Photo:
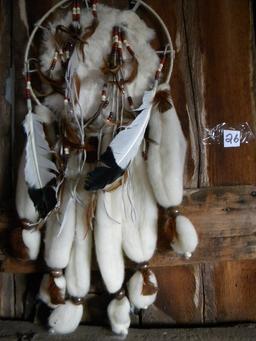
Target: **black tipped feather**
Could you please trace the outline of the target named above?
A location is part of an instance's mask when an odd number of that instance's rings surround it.
[[[85,189],[88,191],[95,191],[101,189],[102,189],[109,184],[111,184],[117,179],[121,176],[123,175],[124,171],[119,167],[111,168],[105,167],[101,166],[103,167],[98,167],[94,170],[93,171],[88,173],[85,182]]]
[[[33,202],[35,207],[39,214],[40,218],[42,218],[46,217],[48,213],[54,209],[57,203],[56,192],[54,188],[48,184],[44,188],[40,189],[29,188],[28,191],[30,197]]]

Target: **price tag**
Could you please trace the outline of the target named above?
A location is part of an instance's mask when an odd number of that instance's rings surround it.
[[[240,139],[241,135],[240,131],[234,130],[224,130],[223,135],[224,142],[224,146],[225,148],[234,147],[240,147]]]

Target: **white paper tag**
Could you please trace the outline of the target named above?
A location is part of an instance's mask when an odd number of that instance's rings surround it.
[[[240,131],[236,130],[224,130],[223,134],[224,146],[225,148],[234,147],[240,147],[240,139],[241,135]]]

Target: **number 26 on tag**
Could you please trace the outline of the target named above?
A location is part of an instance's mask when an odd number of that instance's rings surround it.
[[[225,148],[234,147],[240,147],[240,138],[241,136],[240,131],[234,130],[224,130],[223,135],[224,142],[224,146]]]

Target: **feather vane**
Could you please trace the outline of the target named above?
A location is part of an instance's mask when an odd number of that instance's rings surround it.
[[[44,187],[52,180],[56,177],[57,169],[55,164],[51,159],[51,152],[48,144],[46,140],[42,122],[39,116],[30,112],[26,116],[24,123],[24,126],[27,137],[26,152],[25,179],[27,183],[30,188],[38,189],[42,189]]]
[[[131,124],[117,134],[110,144],[105,152],[101,156],[100,160],[105,166],[98,167],[87,175],[85,182],[85,189],[89,191],[93,191],[101,189],[117,180],[121,176],[122,176],[126,169],[137,154],[144,137],[146,129],[148,125],[153,105],[153,100],[156,90],[156,86],[150,91],[146,91],[143,97],[143,104],[135,111],[141,111],[140,113]]]
[[[144,95],[142,105],[135,111],[141,111],[141,112],[130,125],[116,135],[116,136],[112,141],[109,146],[111,149],[116,163],[120,168],[125,169],[128,167],[129,163],[133,160],[137,153],[144,137],[145,132],[148,125],[153,104],[152,104],[155,93],[155,88],[150,91],[146,91]],[[104,155],[102,159],[104,162]]]

